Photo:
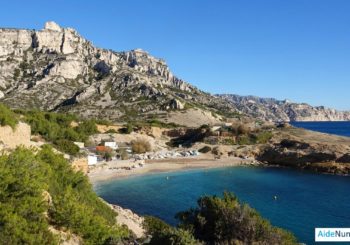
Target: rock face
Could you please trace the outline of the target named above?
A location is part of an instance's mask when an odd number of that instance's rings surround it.
[[[307,104],[303,103],[293,103],[287,100],[280,101],[275,99],[269,98],[261,98],[253,96],[241,96],[229,94],[218,95],[218,96],[225,99],[240,111],[242,112],[261,119],[271,121],[346,121],[350,120],[350,112],[348,111],[345,112],[332,109],[326,108],[322,106],[317,107],[313,107]]]
[[[30,140],[31,136],[31,129],[29,125],[21,122],[15,127],[17,128],[13,129],[9,126],[5,126],[1,127],[0,125],[0,150],[5,149],[13,149],[21,145],[28,147],[32,145],[32,144]]]
[[[0,29],[0,101],[14,108],[33,108],[54,111],[67,111],[87,117],[108,118],[112,120],[125,119],[132,117],[145,117],[164,114],[169,110],[183,110],[185,103],[194,107],[200,105],[200,110],[219,111],[224,107],[223,100],[203,92],[173,75],[170,71],[164,60],[156,58],[141,49],[137,49],[125,52],[119,52],[98,48],[82,37],[73,28],[63,28],[53,22],[47,22],[43,30]],[[227,103],[225,110],[235,112],[234,107]]]
[[[350,159],[349,155],[350,149],[350,138],[310,131],[299,128],[290,127],[288,128],[278,128],[272,131],[273,135],[268,144],[259,146],[259,151],[256,155],[257,160],[266,163],[274,165],[305,169],[321,172],[340,174],[350,174]]]
[[[279,143],[266,147],[257,158],[260,161],[269,163],[269,164],[307,169],[336,174],[350,174],[350,161],[348,153],[347,155],[348,147],[344,146],[333,147],[335,146],[320,143],[316,144],[310,144],[299,141],[285,139]]]
[[[344,113],[322,107],[314,107],[304,104],[298,104],[270,99],[262,99],[255,97],[244,97],[232,95],[213,96],[198,89],[173,75],[164,60],[153,57],[145,51],[138,49],[125,52],[119,52],[98,48],[81,36],[73,28],[63,28],[53,22],[47,22],[44,29],[40,30],[10,29],[0,28],[0,102],[4,103],[13,108],[31,108],[54,111],[66,111],[85,117],[105,118],[112,120],[121,120],[155,118],[164,121],[175,121],[169,116],[169,109],[173,115],[175,111],[181,110],[185,115],[189,108],[197,109],[203,116],[201,121],[196,123],[201,125],[213,121],[210,117],[219,115],[228,117],[243,113],[255,117],[273,121],[282,120],[286,121],[325,120],[350,120],[350,113]]]

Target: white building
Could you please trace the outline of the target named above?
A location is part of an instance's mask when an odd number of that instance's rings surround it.
[[[96,165],[97,163],[97,156],[95,155],[88,155],[88,163],[89,167],[91,165]]]
[[[118,146],[116,142],[104,142],[104,146],[107,147],[108,147],[114,150],[118,149]]]

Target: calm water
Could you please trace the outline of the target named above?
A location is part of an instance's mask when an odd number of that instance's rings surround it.
[[[208,170],[195,170],[173,173],[166,173],[142,176],[102,183],[95,186],[95,190],[99,195],[110,203],[114,203],[133,210],[140,214],[156,216],[172,224],[176,224],[174,217],[176,213],[194,206],[198,197],[205,194],[211,194],[221,195],[224,190],[233,191],[242,201],[247,202],[275,225],[288,229],[295,233],[300,241],[313,245],[315,227],[350,227],[350,177],[337,176],[316,174],[294,170],[271,168],[247,167],[231,167]],[[278,196],[277,200],[272,199],[274,195]]]
[[[325,133],[334,134],[342,136],[346,136],[350,137],[350,122],[346,121],[347,122],[291,122],[291,124],[297,127],[299,127],[311,130]]]

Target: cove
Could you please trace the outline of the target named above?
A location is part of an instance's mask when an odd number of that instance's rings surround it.
[[[206,195],[221,195],[225,190],[234,192],[240,200],[247,203],[258,211],[274,225],[288,229],[296,235],[299,241],[309,244],[314,244],[314,227],[350,227],[350,177],[319,174],[296,170],[267,167],[228,167],[213,169],[204,169],[167,173],[152,174],[98,183],[94,187],[97,194],[108,202],[130,209],[141,215],[154,215],[173,225],[177,222],[174,217],[176,213],[194,207],[199,196]]]

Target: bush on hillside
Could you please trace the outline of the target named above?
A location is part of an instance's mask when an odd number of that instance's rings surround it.
[[[76,132],[77,132],[81,135],[87,136],[90,135],[98,133],[97,126],[96,127],[96,122],[93,120],[84,120],[75,128]]]
[[[47,112],[33,111],[29,111],[17,110],[16,112],[24,116],[24,119],[31,127],[32,134],[36,135],[40,135],[46,140],[54,143],[57,148],[67,154],[75,155],[79,152],[79,148],[72,143],[76,141],[80,141],[84,142],[87,141],[89,136],[98,132],[97,129],[96,124],[94,120],[84,120],[79,123],[75,128],[70,125],[79,120],[73,115]]]
[[[0,172],[4,174],[0,181],[0,244],[59,244],[59,239],[48,230],[49,225],[66,229],[83,238],[85,244],[115,244],[122,239],[129,236],[128,231],[115,223],[115,212],[108,206],[94,193],[88,179],[80,172],[73,171],[69,163],[60,155],[53,153],[52,148],[46,145],[36,154],[29,149],[18,148],[12,153],[6,156],[0,156]]]
[[[76,145],[71,141],[64,139],[60,139],[54,142],[56,147],[61,151],[70,155],[75,156],[79,153],[80,150],[78,146]]]
[[[269,131],[264,131],[259,133],[255,136],[256,138],[256,143],[263,144],[267,143],[272,137],[274,135]]]
[[[133,152],[138,154],[147,152],[151,150],[151,145],[147,140],[143,139],[139,139],[131,142],[132,150]]]
[[[208,244],[258,244],[298,244],[293,234],[282,229],[273,226],[265,219],[260,216],[257,211],[251,208],[246,204],[241,204],[233,194],[225,192],[222,198],[215,196],[207,196],[201,197],[198,201],[198,206],[187,211],[177,214],[177,218],[181,221],[179,227],[188,231],[192,231],[195,238]]]
[[[3,126],[10,126],[14,130],[18,122],[17,115],[13,112],[7,107],[4,105],[0,103],[0,125]]]
[[[243,124],[241,124],[237,127],[236,132],[236,134],[239,135],[245,135],[249,133],[250,133],[250,131],[249,127]]]
[[[170,245],[191,245],[200,244],[195,240],[190,232],[182,229],[178,229],[170,226],[161,220],[157,218],[149,216],[146,216],[143,223],[144,228],[147,234],[151,235],[151,239],[149,244]]]
[[[200,153],[207,153],[211,151],[212,149],[212,148],[208,146],[205,146],[198,150]]]
[[[114,129],[109,129],[104,133],[112,133],[110,134],[114,133],[112,134],[117,133],[119,133]]]

